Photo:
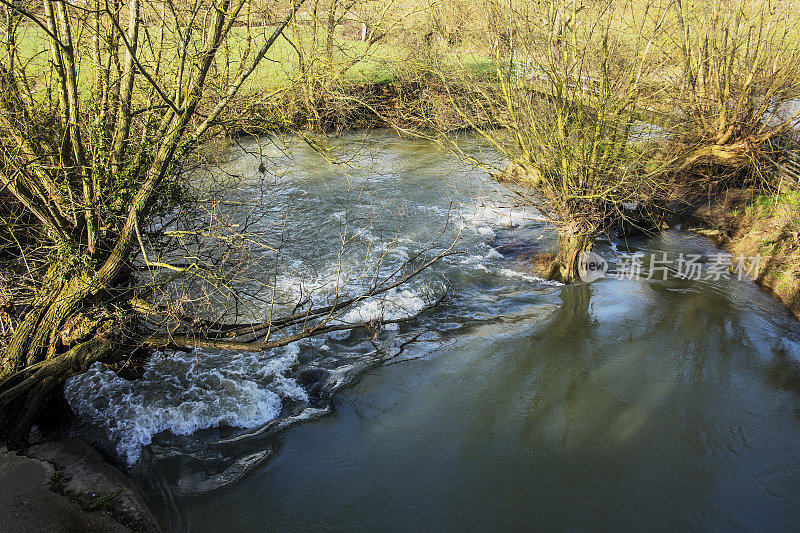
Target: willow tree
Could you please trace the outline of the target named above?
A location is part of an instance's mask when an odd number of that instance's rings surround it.
[[[487,26],[502,29],[502,36],[486,35],[487,48],[492,52],[490,69],[463,64],[466,78],[457,84],[469,86],[472,96],[465,99],[462,91],[452,98],[462,117],[508,160],[508,166],[496,176],[510,186],[523,201],[538,208],[558,229],[558,251],[542,267],[549,278],[571,283],[576,277],[580,253],[591,249],[594,238],[614,220],[625,216],[625,207],[646,200],[653,192],[653,184],[642,171],[643,147],[637,140],[636,124],[641,118],[641,96],[645,81],[658,66],[653,54],[654,42],[663,24],[665,13],[640,2],[593,2],[554,0],[537,3],[509,1],[493,12],[500,20]],[[448,137],[457,146],[457,138]]]
[[[682,153],[684,167],[709,162],[734,168],[741,168],[758,159],[767,142],[797,127],[800,111],[795,104],[800,95],[800,26],[794,14],[794,8],[789,2],[772,2],[763,0],[696,2],[689,0],[674,0],[675,23],[674,40],[678,46],[680,81],[676,86],[673,99],[679,110],[677,127],[690,149]]]
[[[219,125],[224,113],[288,25],[303,0],[295,0],[277,26],[251,28],[248,0],[199,0],[187,3],[103,0],[76,3],[65,0],[44,0],[41,11],[12,0],[1,0],[3,21],[0,63],[0,263],[4,280],[3,339],[0,354],[0,441],[23,442],[49,399],[67,379],[98,361],[108,362],[130,356],[133,349],[199,347],[262,351],[318,333],[354,326],[334,319],[361,299],[385,292],[414,276],[430,262],[372,279],[359,294],[340,295],[315,306],[298,305],[279,316],[272,315],[271,300],[253,288],[264,287],[263,280],[238,276],[265,259],[255,249],[278,254],[279,249],[242,229],[252,213],[240,212],[235,204],[206,199],[192,211],[209,215],[189,230],[176,224],[176,213],[187,211],[187,165],[197,160],[210,133]],[[216,308],[212,292],[225,302],[225,291],[238,290],[237,305],[246,298],[270,312],[238,313],[227,304]],[[200,278],[199,293],[156,299],[164,287],[188,288]],[[237,49],[233,62],[220,51]],[[174,245],[153,246],[160,240]]]

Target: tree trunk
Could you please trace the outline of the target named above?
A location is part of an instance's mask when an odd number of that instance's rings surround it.
[[[591,234],[586,232],[582,232],[573,228],[559,228],[559,235],[558,252],[552,262],[547,273],[547,278],[564,283],[571,283],[578,279],[578,264],[581,252],[592,250],[593,238]]]
[[[678,171],[683,171],[691,168],[698,163],[714,164],[731,168],[740,168],[745,166],[750,163],[754,151],[748,139],[743,141],[726,145],[713,144],[703,146],[690,154],[679,168]]]
[[[10,343],[0,358],[0,442],[7,442],[13,446],[25,444],[32,427],[50,398],[69,377],[86,371],[91,364],[108,356],[115,344],[112,339],[116,318],[109,313],[98,313],[96,319],[82,313],[91,307],[87,299],[98,289],[97,283],[92,283],[84,276],[77,276],[66,282],[58,283],[54,290],[45,291],[15,331]]]
[[[87,371],[90,365],[102,359],[111,353],[114,343],[105,335],[97,335],[73,347],[66,352],[15,374],[0,382],[0,442],[5,442],[14,447],[24,445],[27,441],[31,428],[36,422],[53,393],[58,393],[60,387],[69,377]]]
[[[326,25],[326,59],[329,66],[333,65],[334,44],[335,40],[336,20],[336,15],[337,1],[335,0],[330,4]]]

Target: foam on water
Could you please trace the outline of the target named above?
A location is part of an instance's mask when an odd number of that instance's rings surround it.
[[[210,476],[205,476],[199,472],[195,472],[188,476],[180,478],[177,485],[178,491],[185,494],[190,493],[199,493],[212,491],[231,484],[239,480],[254,467],[270,456],[273,452],[272,448],[265,449],[239,458],[231,465],[221,472]]]
[[[462,219],[466,226],[481,228],[509,228],[517,226],[526,221],[541,220],[541,218],[536,210],[532,208],[508,208],[492,205],[491,200],[489,200],[486,205],[477,206],[462,209],[460,213]]]
[[[68,401],[79,417],[104,430],[115,445],[117,454],[130,465],[139,459],[142,447],[150,444],[154,435],[164,431],[179,435],[188,435],[202,429],[224,425],[247,428],[265,424],[280,414],[284,400],[308,401],[307,393],[295,380],[285,375],[297,362],[300,347],[294,345],[262,354],[205,353],[199,350],[192,354],[174,353],[167,357],[154,357],[147,363],[143,379],[135,381],[124,380],[98,362],[88,372],[68,380],[65,391]]]
[[[540,215],[534,208],[508,208],[490,205],[491,197],[474,196],[455,198],[457,213],[453,212],[454,202],[442,191],[417,195],[429,189],[408,190],[391,181],[393,174],[374,176],[367,170],[357,188],[349,175],[346,180],[317,171],[316,159],[304,168],[281,150],[265,147],[265,154],[284,158],[284,167],[294,169],[282,176],[267,209],[274,209],[276,217],[288,211],[296,220],[296,234],[290,234],[275,270],[275,312],[281,315],[358,296],[375,280],[402,271],[402,265],[430,246],[441,230],[452,221],[460,237],[456,254],[445,258],[412,282],[362,302],[331,319],[329,325],[350,326],[373,321],[390,321],[381,328],[401,341],[405,331],[394,321],[417,316],[434,299],[430,285],[441,283],[451,273],[473,272],[481,283],[506,284],[507,278],[543,284],[543,279],[507,268],[514,259],[497,251],[488,242],[512,232],[530,240],[532,228],[539,227]],[[131,383],[99,364],[69,381],[65,393],[82,427],[104,431],[121,459],[132,465],[159,432],[188,435],[202,429],[223,426],[247,428],[258,432],[327,412],[328,406],[320,400],[319,387],[327,394],[349,382],[356,373],[376,362],[358,343],[360,337],[345,329],[304,341],[302,365],[299,361],[300,346],[296,344],[261,354],[195,351],[154,357],[147,363],[143,378]],[[473,302],[466,298],[466,307],[434,328],[443,331],[461,328],[476,312]],[[245,174],[259,167],[250,155],[231,161],[231,174]],[[393,218],[401,209],[390,209],[392,194],[400,189],[409,198],[395,204],[408,211],[402,225]],[[329,373],[321,382],[306,382],[303,372],[310,366]],[[232,470],[212,483],[237,477],[241,470]],[[449,233],[437,245],[449,244]],[[383,200],[376,207],[373,193]],[[381,151],[381,157],[390,157],[391,151]],[[276,163],[271,171],[283,168]],[[314,187],[305,186],[313,178]],[[196,480],[192,485],[207,486]]]
[[[226,352],[210,353],[198,350],[190,354],[180,352],[152,358],[147,364],[142,379],[134,381],[125,380],[99,363],[90,368],[87,373],[72,378],[66,385],[66,397],[81,421],[103,431],[114,445],[118,456],[131,466],[139,460],[142,447],[147,446],[156,434],[167,431],[175,435],[189,435],[199,430],[221,426],[248,428],[259,427],[278,418],[286,401],[309,402],[308,394],[289,373],[297,367],[300,345],[294,343],[285,347],[260,354]],[[379,319],[396,320],[415,316],[424,309],[428,302],[422,295],[410,289],[394,289],[378,297],[363,302],[336,319],[334,323],[348,325]],[[328,338],[343,341],[350,336],[350,330],[328,333]],[[393,332],[398,329],[396,324],[389,324],[384,328]]]
[[[564,284],[557,281],[551,280],[546,280],[537,276],[528,274],[507,268],[503,268],[498,271],[501,275],[511,278],[521,279],[525,281],[533,282],[546,285],[559,286]]]
[[[427,300],[417,293],[409,289],[392,289],[380,297],[367,300],[344,314],[338,321],[344,324],[355,324],[379,319],[384,320],[399,320],[415,316],[421,312],[427,305]]]

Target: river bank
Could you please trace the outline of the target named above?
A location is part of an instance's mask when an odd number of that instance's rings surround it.
[[[134,481],[108,462],[92,447],[80,439],[72,438],[41,443],[28,448],[23,455],[0,446],[0,507],[5,517],[4,530],[10,532],[44,531],[59,532],[85,531],[90,532],[138,532],[153,533],[159,530],[144,493]]]
[[[288,86],[270,94],[268,98],[252,94],[244,94],[236,97],[219,122],[222,128],[211,133],[232,136],[259,136],[290,132],[339,134],[352,131],[388,128],[420,137],[429,138],[436,132],[449,132],[498,127],[500,119],[486,114],[466,115],[458,109],[466,107],[477,97],[485,98],[487,94],[475,95],[479,90],[491,93],[501,89],[490,82],[480,87],[471,87],[464,80],[444,79],[437,73],[420,68],[403,73],[392,78],[366,82],[339,84],[318,91],[312,98],[304,96],[298,87]]]
[[[758,270],[755,274],[756,283],[780,301],[795,317],[800,318],[800,194],[796,192],[766,195],[754,189],[731,188],[720,194],[708,195],[705,200],[696,202],[690,218],[704,229],[698,231],[734,256],[759,257]]]
[[[638,206],[636,212],[626,213],[632,219],[619,221],[616,228],[621,234],[646,232],[655,233],[672,226],[678,226],[709,239],[713,244],[730,253],[733,257],[758,258],[756,268],[751,273],[755,282],[784,305],[796,318],[800,319],[800,193],[796,191],[784,193],[765,194],[763,190],[755,188],[720,187],[713,191],[698,189],[694,175],[687,174],[677,177],[674,181],[664,180],[672,190],[669,200]],[[493,176],[497,181],[521,185],[536,184],[516,165],[510,165]],[[533,270],[542,276],[546,273],[554,254],[546,252],[531,259]]]

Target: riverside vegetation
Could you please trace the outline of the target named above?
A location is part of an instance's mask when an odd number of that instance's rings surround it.
[[[353,328],[380,329],[382,324],[341,322],[352,307],[401,286],[453,250],[453,243],[436,242],[395,271],[381,271],[381,256],[368,258],[355,286],[345,279],[333,298],[318,305],[274,300],[280,243],[265,237],[262,225],[280,223],[253,212],[227,181],[197,187],[188,171],[217,164],[214,148],[245,135],[281,130],[298,131],[334,164],[342,162],[312,132],[333,133],[352,128],[391,127],[401,134],[431,138],[496,175],[525,204],[536,207],[558,231],[558,250],[535,261],[547,277],[567,283],[576,280],[579,252],[591,249],[595,237],[614,231],[654,231],[677,216],[707,222],[723,233],[732,251],[757,250],[768,257],[757,276],[798,312],[798,235],[796,177],[781,171],[781,158],[796,147],[800,91],[800,36],[790,2],[651,0],[440,1],[392,0],[382,2],[205,0],[191,3],[142,0],[21,2],[0,0],[0,142],[0,277],[0,440],[23,446],[33,425],[58,402],[65,380],[99,361],[128,371],[154,350],[202,347],[261,352],[319,334]],[[459,134],[474,131],[506,159],[500,169],[465,152]],[[740,198],[736,205],[718,203],[719,198]],[[431,294],[430,306],[444,296]]]

